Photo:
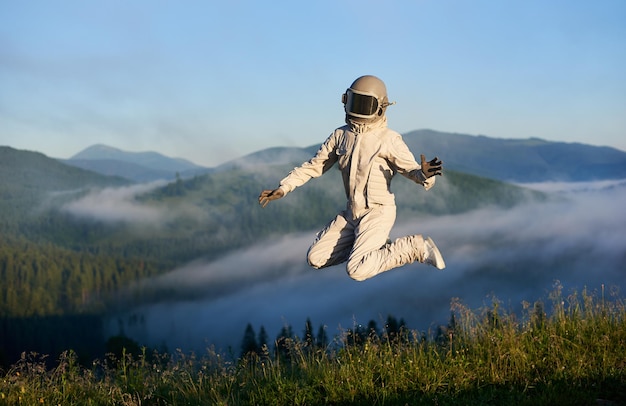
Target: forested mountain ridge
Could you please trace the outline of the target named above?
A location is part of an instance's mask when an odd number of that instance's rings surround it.
[[[480,176],[511,182],[544,182],[548,181],[575,182],[611,179],[626,179],[626,152],[610,147],[601,147],[578,143],[554,142],[536,138],[522,139],[502,139],[483,136],[472,136],[464,134],[447,133],[430,130],[418,130],[402,135],[411,150],[417,154],[422,153],[428,156],[436,155],[443,159],[447,168]]]
[[[436,131],[423,129],[409,132],[402,135],[403,139],[418,160],[421,153],[431,158],[436,156],[443,160],[445,169],[508,182],[530,183],[551,181],[572,182],[626,178],[626,152],[610,147],[601,147],[577,143],[553,142],[536,138],[522,139],[506,139]],[[319,145],[314,145],[306,148],[271,148],[256,152],[216,168],[218,170],[237,164],[247,167],[271,162],[275,159],[283,163],[290,157],[293,162],[303,163],[315,153]]]
[[[25,190],[30,190],[37,193],[53,191],[69,190],[93,186],[117,186],[130,183],[126,180],[121,178],[114,178],[66,165],[37,152],[18,150],[10,147],[0,146],[0,172],[2,176],[0,184],[3,188],[1,198],[10,200],[15,197],[11,192],[15,190],[20,194]]]
[[[70,160],[112,160],[124,162],[131,162],[151,169],[160,170],[165,170],[173,172],[182,172],[195,169],[201,169],[203,168],[185,159],[167,157],[159,153],[151,151],[143,152],[129,152],[101,144],[97,144],[85,149],[71,157]]]
[[[422,153],[429,157],[437,156],[443,160],[446,169],[509,182],[584,181],[626,178],[626,152],[610,147],[601,147],[578,143],[553,142],[536,138],[520,139],[510,139],[442,132],[424,129],[403,133],[403,139],[418,159]],[[211,168],[205,168],[183,160],[168,157],[153,152],[133,153],[102,145],[92,146],[62,162],[107,175],[115,175],[139,182],[143,182],[160,179],[175,180],[177,175],[184,179],[214,171],[230,170],[235,167],[250,169],[258,166],[287,164],[298,165],[313,156],[319,147],[319,143],[304,148],[276,146],[251,153]],[[586,170],[580,168],[594,168]]]
[[[148,182],[161,179],[170,180],[175,179],[177,172],[168,170],[148,168],[144,166],[130,162],[112,159],[71,159],[61,161],[68,165],[109,176],[117,176],[122,177],[134,182]]]
[[[146,268],[121,257],[106,257],[88,250],[76,249],[77,242],[86,240],[91,232],[86,224],[72,230],[59,208],[67,202],[81,197],[93,190],[129,185],[129,181],[122,178],[105,176],[63,164],[40,153],[0,147],[0,295],[0,316],[59,315],[69,313],[77,313],[94,306],[102,308],[103,294],[120,286],[122,281],[129,280],[132,273]],[[99,225],[93,224],[93,229],[97,230]]]
[[[151,276],[200,257],[211,259],[276,234],[316,229],[345,206],[345,197],[338,170],[333,169],[327,174],[310,182],[294,193],[264,209],[258,205],[257,196],[262,189],[274,187],[295,164],[268,165],[247,169],[233,168],[166,184],[136,191],[122,179],[105,177],[67,166],[37,153],[3,149],[2,203],[6,208],[19,206],[20,210],[0,213],[3,226],[2,237],[5,248],[0,255],[2,284],[6,289],[21,293],[21,303],[35,301],[49,303],[41,307],[25,305],[18,310],[8,303],[0,305],[6,315],[26,315],[38,308],[48,314],[64,314],[94,303],[86,298],[103,298],[114,290],[136,278]],[[543,198],[541,194],[496,181],[447,170],[445,176],[437,179],[438,186],[429,192],[398,175],[393,186],[399,206],[399,215],[422,216],[462,212],[486,205],[511,206],[530,199]],[[75,193],[66,193],[62,199],[50,200],[48,195],[69,190],[81,190]],[[46,290],[49,278],[58,278],[58,288]],[[114,217],[126,210],[130,215]],[[44,259],[36,260],[38,250]],[[149,214],[148,221],[143,221],[144,214]],[[55,299],[58,295],[65,297],[62,301]],[[121,198],[116,190],[124,190]],[[25,283],[32,289],[22,289]]]
[[[91,188],[126,185],[130,181],[117,177],[109,177],[93,172],[65,165],[40,153],[34,152],[17,150],[9,147],[0,146],[0,223],[5,230],[25,215],[44,204],[47,200],[66,193],[75,193],[80,190]]]

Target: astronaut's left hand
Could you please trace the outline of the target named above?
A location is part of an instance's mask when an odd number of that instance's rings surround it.
[[[424,174],[427,178],[437,175],[442,176],[442,162],[436,157],[429,161],[426,161],[425,157],[422,153],[420,156],[421,160],[421,169]]]

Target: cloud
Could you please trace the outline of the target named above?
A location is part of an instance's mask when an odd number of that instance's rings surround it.
[[[182,202],[166,205],[153,205],[148,202],[142,202],[139,197],[167,184],[165,179],[153,182],[114,188],[94,189],[82,197],[64,204],[60,209],[78,218],[113,223],[123,223],[138,227],[137,230],[152,230],[156,228],[165,226],[181,219],[201,221],[209,214],[205,210],[190,203]]]
[[[551,182],[529,183],[522,183],[520,186],[533,189],[544,192],[553,193],[565,193],[584,192],[592,190],[603,190],[622,187],[626,186],[626,181],[622,179],[618,180],[607,180],[599,181],[577,182]]]
[[[356,323],[365,324],[374,319],[381,328],[388,315],[405,319],[409,327],[423,331],[447,323],[451,299],[457,297],[472,308],[480,307],[494,295],[508,308],[519,309],[521,302],[545,299],[557,279],[567,289],[576,290],[625,285],[626,281],[626,217],[622,207],[626,197],[626,187],[591,188],[563,194],[563,200],[522,205],[509,209],[486,208],[463,214],[415,219],[398,219],[391,238],[419,232],[433,237],[446,259],[447,267],[443,272],[422,264],[414,264],[385,273],[365,282],[354,282],[345,273],[345,267],[341,265],[322,270],[312,270],[305,262],[306,251],[314,237],[314,232],[292,235],[259,244],[210,263],[196,261],[142,285],[173,290],[177,299],[135,308],[117,316],[122,320],[138,314],[143,322],[125,326],[125,333],[144,344],[202,352],[210,343],[225,350],[230,345],[237,355],[246,324],[251,323],[257,331],[264,326],[273,340],[284,324],[290,324],[301,336],[306,318],[311,318],[315,329],[324,324],[330,337]],[[109,331],[112,335],[119,333],[117,319],[111,319]]]
[[[77,217],[86,218],[107,222],[120,222],[146,224],[162,221],[165,214],[163,209],[148,206],[136,200],[137,196],[144,194],[164,185],[164,180],[150,183],[135,185],[117,188],[109,188],[94,190],[81,198],[65,204],[61,209]]]

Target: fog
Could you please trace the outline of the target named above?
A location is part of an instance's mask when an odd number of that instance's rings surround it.
[[[165,184],[164,180],[155,182],[114,188],[107,188],[94,190],[80,198],[64,205],[63,210],[77,217],[109,222],[120,222],[149,223],[159,220],[164,213],[160,209],[147,207],[136,200],[137,196],[151,191]]]
[[[153,205],[138,200],[139,197],[165,185],[167,181],[161,180],[148,183],[121,187],[114,187],[91,190],[82,197],[64,204],[62,210],[77,218],[112,223],[122,223],[145,227],[156,228],[164,226],[183,217],[188,218],[201,218],[207,215],[202,210],[190,204],[179,203],[175,206]]]
[[[561,284],[566,294],[572,291],[622,288],[626,281],[626,189],[624,182],[597,184],[544,184],[527,186],[556,193],[559,198],[549,202],[522,205],[511,209],[485,208],[464,214],[416,219],[398,218],[391,237],[420,233],[431,236],[438,245],[448,266],[443,272],[423,264],[414,264],[393,270],[363,282],[355,282],[346,275],[344,264],[318,271],[309,268],[305,262],[306,252],[317,231],[284,236],[280,239],[265,241],[210,263],[195,261],[153,280],[143,282],[142,288],[167,289],[186,299],[141,306],[110,319],[108,334],[119,334],[120,330],[143,345],[203,353],[210,344],[223,351],[230,347],[238,355],[245,327],[250,322],[257,333],[263,325],[272,341],[284,325],[291,324],[296,334],[302,336],[306,319],[310,318],[316,331],[320,325],[325,325],[330,338],[346,329],[373,320],[381,327],[389,314],[404,319],[409,328],[425,331],[449,320],[451,298],[457,298],[474,309],[490,303],[495,295],[505,308],[518,311],[522,301],[547,300],[555,284]]]

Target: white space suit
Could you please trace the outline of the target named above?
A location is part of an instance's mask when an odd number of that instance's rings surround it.
[[[337,128],[326,140],[312,159],[291,171],[280,183],[279,188],[274,191],[264,191],[259,199],[261,203],[264,196],[272,201],[271,194],[282,197],[313,178],[320,176],[337,163],[341,171],[347,199],[347,207],[319,232],[308,253],[308,262],[313,267],[319,269],[347,261],[347,272],[350,277],[359,281],[368,279],[382,272],[416,261],[428,263],[440,269],[445,267],[444,261],[432,240],[418,235],[402,237],[390,243],[387,239],[396,219],[395,198],[389,187],[396,172],[429,189],[436,183],[433,174],[440,174],[441,162],[431,161],[418,164],[399,133],[388,128],[384,113],[388,103],[384,83],[374,76],[365,76],[356,80],[343,96],[347,125]],[[425,173],[423,166],[434,167]]]

